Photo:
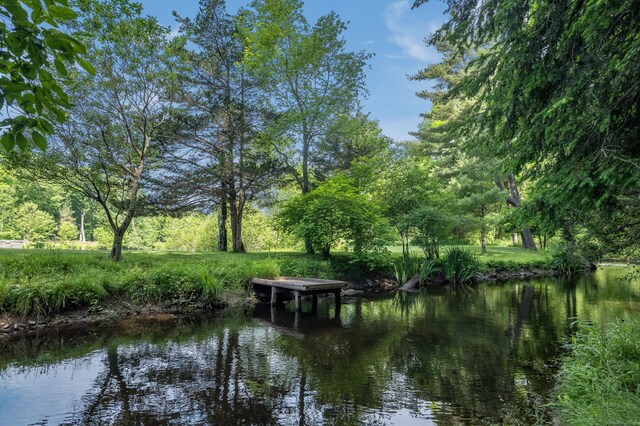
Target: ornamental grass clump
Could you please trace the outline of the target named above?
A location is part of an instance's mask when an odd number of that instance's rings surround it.
[[[410,254],[394,260],[392,264],[395,280],[400,285],[404,284],[413,277],[417,275],[418,277],[418,284],[422,285],[423,283],[427,281],[434,271],[435,267],[435,260],[422,258],[414,254]]]
[[[461,247],[451,247],[446,249],[442,264],[443,273],[447,281],[454,285],[467,285],[473,283],[480,272],[480,264],[475,254]]]

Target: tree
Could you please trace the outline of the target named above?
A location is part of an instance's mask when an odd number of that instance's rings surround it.
[[[356,110],[356,104],[360,95],[364,92],[364,68],[370,56],[363,52],[348,52],[345,48],[345,41],[341,36],[346,27],[334,12],[319,18],[315,25],[311,26],[302,14],[302,3],[298,0],[256,0],[251,3],[252,10],[243,10],[240,15],[245,43],[243,63],[265,85],[266,99],[277,113],[276,121],[272,131],[272,141],[303,194],[311,191],[311,180],[313,153],[332,125],[343,114],[347,115]],[[308,238],[305,244],[308,252],[312,252],[312,246]]]
[[[244,47],[239,36],[235,18],[226,13],[224,0],[206,0],[201,3],[200,11],[194,20],[178,17],[188,47],[182,47],[179,52],[190,68],[181,76],[180,113],[174,122],[175,130],[165,138],[163,157],[167,159],[160,185],[168,190],[163,195],[174,208],[210,210],[216,205],[220,213],[218,251],[227,251],[227,214],[231,220],[232,248],[233,252],[245,252],[242,235],[244,211],[248,204],[271,186],[277,169],[272,147],[260,134],[270,118],[259,104],[259,86],[255,79],[250,76],[241,61]]]
[[[75,19],[77,15],[75,11],[69,8],[66,0],[48,0],[43,5],[40,1],[20,0],[3,0],[0,7],[0,108],[5,107],[5,117],[0,123],[0,142],[6,151],[11,151],[16,144],[22,151],[31,147],[30,140],[39,150],[45,150],[47,146],[46,135],[52,134],[54,130],[52,121],[65,122],[71,104],[62,82],[76,64],[92,74],[96,71],[84,58],[87,52],[83,44],[76,38],[60,30],[59,25]]]
[[[314,250],[328,257],[333,246],[340,241],[345,241],[350,248],[359,255],[366,253],[378,253],[383,251],[388,233],[386,222],[383,218],[380,206],[358,191],[354,181],[342,175],[338,175],[319,185],[316,189],[306,194],[298,196],[284,205],[279,214],[278,221],[281,227],[286,231],[295,235],[299,238],[309,238]]]
[[[480,230],[481,246],[481,254],[487,254],[487,230],[490,223],[490,217],[496,213],[499,209],[498,205],[504,202],[505,197],[505,193],[496,186],[491,180],[491,169],[487,170],[487,165],[476,157],[468,157],[463,155],[458,159],[456,176],[452,179],[451,186],[458,198],[458,202],[462,212],[472,217],[474,222],[475,228]]]
[[[353,115],[341,115],[327,130],[326,136],[318,141],[316,150],[312,153],[311,162],[315,165],[314,174],[317,180],[321,182],[336,173],[346,173],[356,180],[358,187],[363,188],[370,185],[376,180],[376,176],[386,169],[391,159],[391,153],[392,139],[384,135],[377,122],[372,120],[365,114],[358,112]]]
[[[60,217],[57,230],[58,239],[62,241],[69,241],[73,240],[78,239],[79,234],[78,227],[76,226],[74,218],[73,219],[71,208],[68,206],[64,206],[60,213]]]
[[[443,191],[443,186],[433,173],[433,164],[429,159],[411,156],[407,156],[389,164],[378,181],[377,195],[385,207],[384,214],[396,229],[401,239],[404,257],[410,254],[410,244],[419,226],[415,226],[421,221],[413,213],[422,206],[426,208],[432,208],[428,204],[435,199],[439,199]],[[446,211],[440,211],[440,215],[450,218],[450,214]],[[446,207],[451,208],[454,202]]]
[[[53,219],[49,214],[38,209],[37,205],[31,202],[27,202],[17,207],[13,220],[14,226],[19,232],[22,239],[28,241],[42,241],[52,236],[55,231],[55,223]]]
[[[493,153],[478,147],[475,140],[479,136],[467,134],[466,125],[475,119],[472,109],[478,99],[458,93],[454,90],[469,74],[475,73],[475,68],[469,64],[477,54],[467,50],[460,52],[445,42],[439,42],[435,45],[443,55],[442,61],[428,66],[410,78],[416,80],[436,80],[433,89],[418,93],[419,97],[433,102],[432,110],[424,116],[424,120],[416,134],[420,142],[414,149],[415,154],[429,155],[437,164],[440,177],[458,194],[463,210],[475,217],[481,234],[481,243],[482,253],[486,254],[486,215],[491,207],[496,204],[500,193],[509,205],[519,209],[521,201],[514,173],[507,173],[505,179],[502,178],[504,165],[503,159],[495,157]],[[537,250],[530,228],[526,225],[521,231],[523,245],[525,249]]]
[[[613,219],[617,211],[626,210],[616,227],[621,232],[640,230],[634,205],[627,202],[627,197],[640,195],[640,153],[637,142],[640,129],[640,110],[637,106],[640,43],[637,36],[640,14],[636,1],[604,2],[564,2],[540,1],[523,3],[447,0],[450,18],[431,39],[432,43],[447,43],[460,51],[490,46],[471,61],[475,71],[467,75],[456,85],[454,93],[475,99],[473,119],[465,125],[466,133],[474,137],[480,146],[507,160],[508,169],[519,172],[524,171],[529,179],[535,179],[534,186],[553,187],[554,203],[568,213],[581,212],[580,222],[589,222],[594,215]],[[426,1],[416,0],[415,7]]]
[[[83,12],[79,29],[85,33],[90,55],[95,59],[97,73],[94,79],[78,73],[72,75],[71,94],[76,101],[69,120],[57,129],[58,134],[47,153],[19,159],[20,164],[28,169],[38,178],[55,182],[76,191],[97,202],[103,209],[113,235],[113,242],[110,256],[114,261],[121,258],[123,238],[136,213],[143,174],[154,154],[153,146],[166,119],[172,78],[171,64],[172,58],[167,50],[168,29],[160,26],[154,18],[141,18],[141,6],[124,1],[108,2],[87,1],[83,3]]]

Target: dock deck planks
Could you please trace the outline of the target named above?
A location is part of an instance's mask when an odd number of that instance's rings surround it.
[[[316,307],[317,303],[317,294],[322,294],[333,293],[335,297],[336,309],[339,309],[341,301],[340,296],[341,290],[347,287],[348,283],[343,281],[308,278],[288,277],[280,277],[277,279],[270,279],[254,278],[250,280],[251,284],[271,287],[271,304],[275,306],[277,299],[277,293],[284,291],[293,291],[295,302],[297,312],[301,310],[301,296],[310,295],[313,297],[313,306]]]

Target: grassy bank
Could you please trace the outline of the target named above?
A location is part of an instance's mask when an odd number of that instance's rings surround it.
[[[127,253],[120,262],[111,262],[103,252],[28,250],[1,250],[0,255],[0,313],[11,315],[50,315],[73,309],[91,307],[97,309],[106,302],[120,300],[139,305],[150,304],[187,304],[196,302],[206,305],[213,305],[224,302],[226,296],[246,290],[247,281],[253,277],[271,278],[280,275],[293,275],[325,278],[332,277],[333,273],[330,262],[296,254],[250,254],[242,255],[222,253],[210,254],[140,253]]]
[[[210,253],[127,252],[120,262],[109,261],[105,252],[92,251],[16,250],[0,250],[0,314],[24,316],[29,315],[50,315],[78,308],[91,308],[97,310],[107,302],[122,300],[135,305],[157,304],[186,305],[196,303],[210,305],[223,303],[228,296],[241,293],[247,289],[247,281],[253,277],[269,278],[281,275],[344,279],[361,282],[368,277],[375,278],[381,274],[391,274],[392,267],[382,258],[375,264],[356,262],[347,253],[336,253],[328,260],[299,253],[252,253],[248,254]],[[544,267],[546,260],[544,254],[529,252],[516,247],[490,247],[489,256],[478,256],[482,269],[511,270],[523,267]]]
[[[494,269],[503,269],[508,270],[523,267],[538,268],[542,268],[546,267],[549,260],[549,253],[543,250],[535,251],[525,250],[520,247],[498,246],[488,246],[486,255],[482,255],[479,245],[464,245],[455,247],[461,247],[475,254],[483,270]],[[394,258],[402,256],[402,246],[390,246],[388,248]],[[416,247],[412,247],[411,252],[419,256],[424,256],[422,250]],[[441,247],[441,256],[445,253],[447,246]]]
[[[574,340],[570,354],[564,359],[559,377],[558,417],[561,424],[582,425],[597,425],[616,424],[625,425],[640,424],[640,321],[609,325],[607,329],[583,328]]]

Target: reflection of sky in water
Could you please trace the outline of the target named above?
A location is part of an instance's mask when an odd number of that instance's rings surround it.
[[[296,319],[292,311],[255,313],[255,319],[231,319],[186,323],[154,323],[131,331],[124,328],[104,339],[104,349],[83,354],[82,344],[73,345],[67,340],[49,354],[63,361],[31,366],[26,358],[0,372],[0,426],[29,424],[36,422],[83,424],[143,424],[158,422],[173,424],[298,424],[302,412],[307,424],[342,423],[416,425],[471,422],[480,419],[503,422],[501,409],[528,409],[531,395],[548,395],[553,386],[552,372],[540,368],[558,356],[569,332],[567,317],[576,316],[598,322],[636,316],[640,305],[640,285],[608,281],[602,270],[592,278],[571,284],[545,280],[535,282],[485,286],[460,294],[438,294],[381,300],[363,300],[343,305],[341,317],[334,319],[330,305],[319,304],[320,315],[306,313]]]
[[[75,407],[80,404],[83,396],[94,386],[94,382],[103,366],[104,351],[98,351],[79,359],[69,361],[45,367],[28,368],[18,367],[11,367],[0,373],[0,425],[19,425],[41,421],[47,421],[51,424],[58,424],[70,419]]]

